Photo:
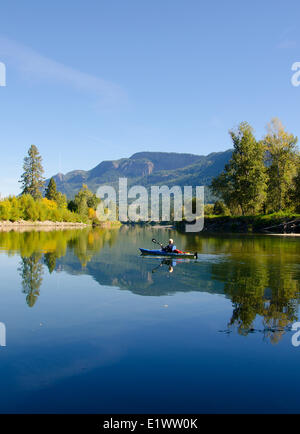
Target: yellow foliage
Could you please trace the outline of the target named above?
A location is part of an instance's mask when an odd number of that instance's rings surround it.
[[[48,209],[57,209],[57,203],[55,201],[47,199],[48,198],[43,198],[42,200],[43,204],[45,204],[46,205]]]
[[[55,201],[45,198],[34,200],[32,196],[27,194],[19,197],[11,196],[0,201],[0,220],[9,220],[14,222],[19,220],[40,221],[50,220],[51,221],[63,221],[74,222],[87,220],[76,213],[72,212],[67,209],[63,200],[64,196],[61,197],[61,204],[59,204]]]
[[[96,212],[93,208],[89,208],[88,211],[88,215],[89,219],[97,218],[96,217]]]

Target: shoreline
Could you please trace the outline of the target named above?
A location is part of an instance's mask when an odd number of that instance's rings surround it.
[[[300,233],[295,232],[291,233],[270,232],[264,228],[264,225],[260,227],[256,228],[248,222],[237,220],[243,220],[240,218],[236,219],[228,218],[223,219],[219,217],[220,218],[206,218],[204,228],[200,233],[209,234],[215,234],[219,235],[232,233],[233,234],[274,236],[281,237],[300,237]],[[109,229],[116,228],[121,226],[120,222],[113,224],[110,222],[102,222],[101,224],[94,226],[90,223],[74,222],[35,221],[27,221],[23,220],[14,222],[7,221],[0,221],[0,232],[15,230],[21,231],[34,230],[42,230],[49,231],[56,230],[79,229],[96,227],[104,229]],[[151,228],[172,230],[177,230],[182,231],[182,224],[173,225],[169,224],[163,225],[159,223],[155,225],[145,225]],[[132,226],[139,225],[139,223],[136,223]]]
[[[265,232],[267,233],[263,233],[263,235],[277,236],[286,237],[300,237],[300,233],[285,233],[287,234],[281,233],[271,233]]]
[[[23,229],[48,229],[46,230],[62,229],[85,228],[91,226],[91,225],[85,223],[75,222],[64,222],[42,221],[18,221],[14,222],[8,221],[0,221],[0,231],[6,230]]]
[[[111,229],[118,228],[122,225],[120,223],[114,224],[111,222],[104,222],[100,224],[94,225],[92,223],[72,222],[65,222],[43,221],[26,221],[23,220],[14,222],[8,221],[0,221],[0,232],[9,231],[13,230],[20,231],[36,230],[37,231],[41,230],[45,231],[60,230],[83,229],[88,228],[92,228]]]
[[[300,232],[300,214],[294,214],[286,215],[282,214],[273,214],[268,215],[240,216],[204,216],[204,224],[203,233],[222,233],[257,234],[276,236],[299,236]],[[185,221],[178,222],[176,226],[178,230],[183,231],[185,228]]]

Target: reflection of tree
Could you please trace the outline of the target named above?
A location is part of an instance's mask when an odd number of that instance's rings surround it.
[[[88,228],[83,230],[79,229],[72,230],[52,231],[34,231],[20,232],[16,231],[4,232],[0,232],[0,246],[12,255],[19,251],[22,259],[19,270],[22,280],[23,291],[26,295],[26,300],[29,307],[33,307],[37,300],[42,282],[43,268],[44,263],[47,267],[50,274],[55,270],[57,259],[65,256],[67,249],[72,249],[80,261],[82,265],[86,265],[93,257],[97,253],[103,248],[107,242],[111,247],[116,240],[119,230],[93,229]]]
[[[38,297],[40,293],[40,287],[42,283],[43,267],[41,261],[42,255],[39,253],[34,253],[29,257],[23,257],[22,260],[21,265],[19,269],[22,280],[23,291],[26,295],[26,302],[29,307],[33,307],[36,302]]]
[[[229,325],[237,325],[239,333],[243,334],[247,334],[256,316],[261,309],[263,301],[264,290],[266,286],[266,273],[264,269],[256,270],[254,264],[250,264],[235,266],[235,263],[231,263],[229,267],[224,289],[225,294],[229,296],[233,304],[233,312]]]
[[[264,336],[274,343],[278,343],[285,331],[293,322],[297,321],[297,311],[300,300],[299,293],[299,280],[291,270],[291,262],[297,262],[300,252],[300,243],[290,243],[286,240],[256,239],[250,238],[225,240],[223,244],[217,247],[231,256],[231,260],[218,263],[212,265],[212,277],[224,282],[224,292],[231,300],[233,304],[233,311],[229,326],[236,326],[239,333],[245,335],[253,331],[255,319],[259,316],[262,320]]]
[[[82,231],[75,237],[71,239],[68,243],[68,247],[72,249],[84,268],[87,264],[95,255],[97,253],[107,244],[112,247],[116,240],[118,235],[118,229],[93,229],[88,231]]]
[[[114,285],[144,296],[160,296],[176,291],[200,291],[223,293],[232,301],[233,308],[229,323],[231,329],[237,328],[239,333],[245,335],[258,329],[257,322],[262,321],[261,330],[266,338],[274,343],[278,342],[287,327],[297,319],[297,308],[299,303],[300,275],[299,263],[300,251],[300,240],[283,239],[261,236],[210,236],[206,234],[186,236],[161,229],[152,230],[145,228],[123,226],[122,228],[109,230],[100,228],[94,229],[20,233],[16,232],[0,233],[0,246],[12,255],[19,251],[22,257],[21,272],[22,282],[28,305],[33,306],[37,299],[42,281],[42,264],[48,267],[50,274],[56,269],[60,258],[67,256],[61,263],[66,271],[91,274],[101,285]],[[168,268],[173,265],[166,262],[160,264],[152,259],[142,260],[138,257],[138,247],[143,246],[151,246],[152,236],[163,241],[171,235],[181,249],[200,252],[200,258],[196,264],[187,263],[178,264],[174,273],[168,273]],[[97,256],[102,249],[109,249],[119,239],[113,251]],[[201,262],[201,253],[214,256]],[[158,272],[150,273],[154,266]],[[78,259],[85,270],[81,270]]]
[[[75,254],[84,266],[92,259],[92,257],[102,249],[106,243],[112,247],[117,238],[119,229],[89,229],[80,229],[49,231],[34,231],[20,232],[16,231],[4,232],[0,232],[0,246],[11,254],[15,254],[18,250],[22,257],[29,257],[37,251],[45,253],[45,263],[51,273],[55,268],[55,260],[65,255],[68,247],[73,249]]]
[[[0,232],[0,245],[7,251],[12,253],[18,251],[22,257],[28,257],[37,251],[45,253],[50,252],[56,252],[57,257],[60,257],[64,255],[66,251],[68,240],[76,236],[79,230],[49,231],[39,231],[31,230],[33,231],[22,232],[18,231],[4,232]]]
[[[267,333],[273,343],[277,343],[283,334],[286,327],[297,321],[297,312],[300,299],[299,294],[299,281],[295,280],[288,267],[287,268],[283,262],[280,267],[273,269],[269,277],[269,287],[271,293],[267,300],[261,313],[264,319],[264,323],[267,330],[273,331],[273,334]]]
[[[48,269],[50,274],[54,271],[56,266],[56,262],[57,256],[55,252],[47,252],[49,253],[45,253],[44,258],[44,262]]]

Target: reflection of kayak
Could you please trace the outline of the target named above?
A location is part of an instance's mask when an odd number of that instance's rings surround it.
[[[167,252],[160,250],[154,250],[144,249],[140,248],[142,255],[165,256],[169,257],[184,258],[197,258],[197,253],[192,253],[188,252],[178,253]]]

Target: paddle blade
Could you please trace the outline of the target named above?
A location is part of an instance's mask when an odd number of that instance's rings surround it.
[[[155,239],[153,237],[152,242],[161,246],[162,248],[163,245]]]

